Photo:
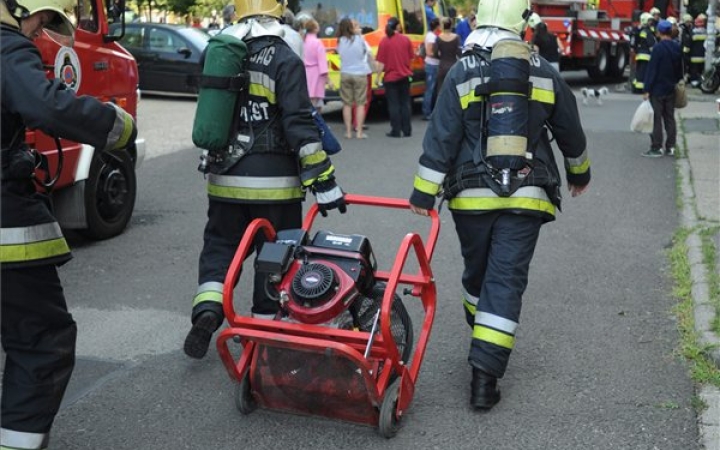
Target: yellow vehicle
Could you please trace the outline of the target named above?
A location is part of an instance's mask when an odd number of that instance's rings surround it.
[[[396,17],[400,20],[404,34],[409,37],[417,54],[417,49],[423,42],[428,29],[428,23],[425,7],[425,0],[300,0],[300,15],[304,12],[311,14],[320,25],[318,36],[324,44],[327,50],[329,67],[329,80],[336,89],[326,89],[326,101],[339,100],[340,72],[340,58],[336,51],[338,26],[341,19],[347,17],[357,20],[360,24],[365,39],[376,54],[379,43],[385,35],[385,27],[390,17]],[[424,60],[416,55],[411,64],[413,71],[410,96],[417,97],[424,95],[425,85]],[[373,75],[373,98],[385,97],[381,76]],[[438,0],[433,10],[437,17],[446,16],[446,8],[443,0]]]

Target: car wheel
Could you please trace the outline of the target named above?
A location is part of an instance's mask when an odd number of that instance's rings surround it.
[[[85,183],[85,205],[87,228],[81,232],[90,238],[99,240],[111,238],[123,232],[131,218],[135,203],[137,186],[135,169],[130,154],[126,151],[111,152],[96,152],[91,163],[89,176]]]

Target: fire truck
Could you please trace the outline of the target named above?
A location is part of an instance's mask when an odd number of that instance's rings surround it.
[[[589,77],[597,79],[622,79],[625,70],[631,59],[630,32],[641,12],[650,10],[653,6],[653,0],[532,0],[533,9],[547,25],[549,31],[558,36],[561,56],[560,63],[560,70],[587,70]],[[661,14],[664,18],[667,13],[674,14],[670,4]]]
[[[47,170],[37,169],[38,189],[48,191],[52,198],[55,214],[61,226],[66,229],[76,229],[91,239],[106,239],[120,234],[126,227],[133,213],[137,191],[136,172],[145,157],[145,140],[139,138],[126,149],[111,154],[90,146],[62,139],[56,140],[35,129],[26,132],[26,144],[48,157],[49,165]],[[44,66],[50,78],[57,78],[80,95],[89,95],[105,102],[114,102],[136,118],[139,98],[137,65],[134,58],[116,42],[122,36],[111,36],[108,31],[109,21],[124,22],[125,1],[111,1],[107,6],[101,0],[78,0],[76,12],[77,28],[74,47],[62,46],[46,33],[35,41],[41,53]]]

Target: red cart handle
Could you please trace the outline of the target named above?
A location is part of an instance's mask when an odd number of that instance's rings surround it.
[[[368,196],[355,194],[345,194],[345,202],[349,205],[354,204],[358,205],[375,206],[397,209],[410,209],[410,204],[408,200],[396,198]],[[430,263],[439,234],[440,226],[439,219],[437,211],[433,209],[429,211],[431,223],[427,238],[424,240],[425,244],[425,253],[428,261]],[[310,208],[305,217],[302,228],[309,232],[319,211],[318,204],[314,203]]]

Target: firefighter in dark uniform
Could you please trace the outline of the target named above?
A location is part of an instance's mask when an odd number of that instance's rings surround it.
[[[441,195],[446,199],[454,220],[464,262],[461,288],[466,319],[473,331],[468,360],[472,368],[471,405],[477,409],[490,409],[501,399],[496,379],[503,377],[513,348],[530,264],[542,224],[554,220],[556,211],[560,206],[560,176],[550,143],[550,133],[563,154],[569,191],[574,198],[586,191],[590,180],[590,165],[586,149],[586,142],[573,93],[557,71],[520,41],[530,9],[530,0],[479,0],[477,12],[478,28],[467,38],[465,53],[448,74],[426,134],[410,201],[412,211],[425,216],[434,206],[435,197]],[[492,74],[497,65],[511,60],[499,58],[508,47],[525,53],[524,81]],[[507,91],[516,91],[516,98],[524,98],[524,114],[512,115],[523,110],[520,103],[502,100]],[[499,161],[524,161],[522,166],[503,168],[490,157],[497,157]],[[519,130],[525,128],[524,135],[500,135],[498,129]]]
[[[75,355],[76,325],[68,309],[56,267],[71,259],[70,250],[55,219],[47,196],[38,192],[33,180],[36,161],[43,159],[24,144],[26,127],[41,130],[49,135],[89,144],[100,150],[124,149],[136,134],[133,118],[119,108],[87,96],[79,97],[58,80],[48,80],[40,54],[33,41],[44,29],[54,31],[65,45],[71,45],[74,28],[68,17],[76,5],[73,0],[0,0],[2,54],[1,69],[1,127],[2,156],[0,253],[2,310],[2,346],[6,356],[2,386],[0,449],[47,449],[50,431],[74,366]]]
[[[320,135],[312,116],[312,107],[307,90],[303,62],[282,39],[284,29],[280,21],[284,8],[284,0],[236,0],[235,4],[239,22],[221,32],[245,40],[250,53],[249,74],[250,78],[249,101],[241,112],[241,136],[252,134],[254,142],[247,153],[236,161],[229,157],[224,167],[210,167],[207,184],[209,199],[208,219],[204,234],[204,243],[199,262],[199,287],[194,298],[191,318],[193,325],[185,340],[184,351],[189,357],[202,358],[206,354],[213,332],[223,323],[222,292],[224,279],[238,245],[249,223],[256,218],[267,218],[276,230],[301,228],[302,202],[308,189],[314,193],[321,212],[336,208],[345,213],[344,194],[335,181],[334,168],[322,147]],[[251,313],[256,317],[272,318],[279,306],[265,294],[263,277],[256,275]],[[264,236],[257,236],[256,247],[264,241]],[[248,127],[252,129],[251,134],[244,131]]]
[[[636,93],[642,93],[644,85],[643,81],[647,65],[650,59],[652,48],[656,41],[652,15],[646,11],[640,15],[640,27],[635,38],[634,46],[635,56],[635,75],[632,81],[632,90]]]
[[[689,14],[685,13],[682,18],[683,20],[679,27],[680,27],[680,41],[682,49],[683,59],[683,70],[684,74],[689,75],[690,71],[690,64],[691,60],[690,55],[692,43],[693,17]]]
[[[690,54],[690,61],[689,80],[693,86],[698,86],[701,80],[701,77],[704,71],[705,61],[705,43],[707,39],[706,18],[705,14],[699,14],[695,19],[691,37]]]

